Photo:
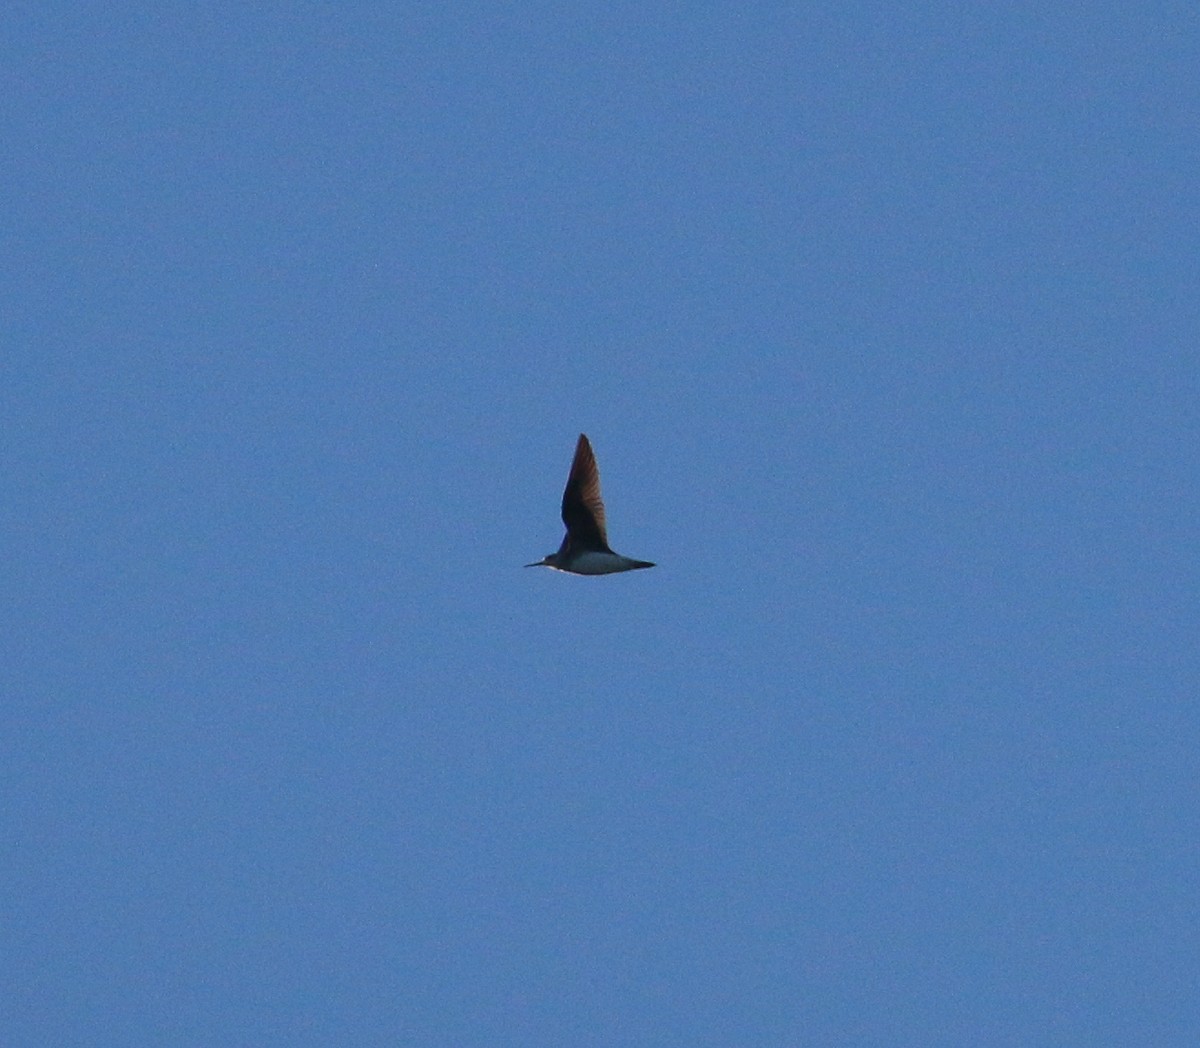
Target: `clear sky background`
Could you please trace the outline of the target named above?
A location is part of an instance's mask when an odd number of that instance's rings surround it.
[[[1200,17],[1193,3],[439,3],[19,3],[0,12],[0,472],[0,1040],[6,1048],[58,1046],[1111,1046],[1200,1044],[1200,571]],[[561,488],[581,430],[599,457],[613,547],[658,568],[587,579],[520,567],[558,547]]]

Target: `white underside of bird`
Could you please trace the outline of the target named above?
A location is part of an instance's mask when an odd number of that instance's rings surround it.
[[[640,566],[641,562],[618,554],[592,551],[575,554],[570,563],[569,573],[588,575],[600,575],[631,570]],[[567,570],[547,564],[555,570]]]

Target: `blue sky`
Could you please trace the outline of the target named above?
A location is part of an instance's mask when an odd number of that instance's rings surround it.
[[[728,4],[8,4],[0,17],[4,206],[0,209],[1,769],[0,1039],[7,1045],[881,1046],[1192,1045],[1200,1038],[1197,457],[1200,440],[1200,20],[1191,4]],[[558,547],[561,489],[579,431],[596,447],[614,548],[658,568],[587,579],[520,567]]]

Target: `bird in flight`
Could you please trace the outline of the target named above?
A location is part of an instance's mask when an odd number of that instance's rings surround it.
[[[611,551],[607,541],[604,504],[601,497],[599,473],[591,446],[586,435],[580,433],[562,501],[561,515],[567,530],[559,550],[525,567],[546,566],[556,570],[585,575],[598,575],[654,567],[654,563],[629,558]]]

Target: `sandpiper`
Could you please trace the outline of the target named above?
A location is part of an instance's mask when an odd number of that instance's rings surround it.
[[[544,559],[524,566],[545,566],[561,571],[585,575],[598,575],[654,567],[654,563],[628,558],[612,551],[607,543],[604,505],[601,498],[599,474],[594,455],[586,434],[580,434],[562,501],[561,515],[567,531],[558,552],[547,555]]]

